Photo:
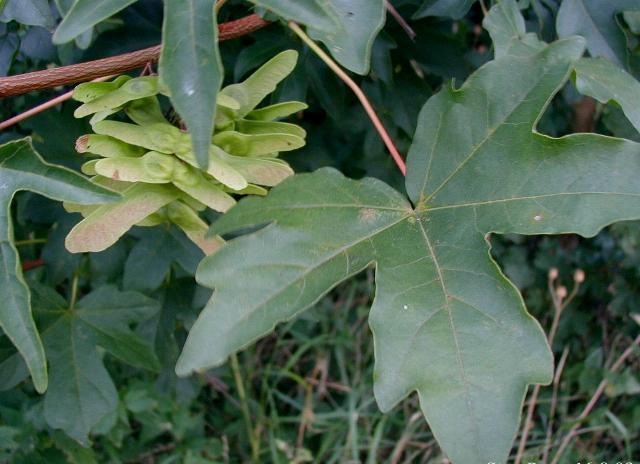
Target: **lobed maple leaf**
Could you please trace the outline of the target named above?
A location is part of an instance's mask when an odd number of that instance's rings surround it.
[[[273,189],[266,198],[245,198],[213,225],[211,233],[222,234],[267,224],[264,228],[231,241],[201,263],[197,276],[200,283],[216,291],[192,328],[176,368],[179,375],[222,364],[228,355],[246,346],[311,305],[339,283],[374,263],[376,270],[376,293],[369,320],[375,346],[374,394],[381,409],[387,411],[413,391],[417,391],[424,414],[441,446],[456,464],[505,461],[518,427],[522,402],[528,384],[550,382],[553,370],[553,356],[538,322],[528,314],[519,293],[491,257],[488,233],[546,234],[575,233],[588,237],[614,221],[640,218],[640,146],[632,141],[593,134],[576,134],[554,139],[536,131],[536,124],[554,95],[567,81],[583,55],[586,43],[579,37],[566,38],[549,45],[533,39],[523,31],[521,39],[508,33],[493,38],[517,42],[500,42],[499,56],[473,73],[459,90],[450,85],[431,98],[422,110],[408,160],[406,196],[376,179],[350,180],[331,168],[294,176]]]
[[[71,201],[84,205],[110,202],[120,197],[116,193],[95,184],[78,174],[66,168],[46,163],[33,148],[30,139],[22,139],[0,145],[0,302],[0,326],[22,355],[32,376],[36,391],[45,392],[48,380],[45,355],[39,335],[31,314],[30,295],[22,274],[17,251],[13,242],[13,228],[10,211],[12,199],[18,191],[28,190],[56,200]]]

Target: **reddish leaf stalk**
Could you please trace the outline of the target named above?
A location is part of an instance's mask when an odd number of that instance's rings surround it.
[[[288,25],[312,50],[319,58],[323,60],[332,71],[351,89],[359,100],[380,136],[402,174],[406,176],[406,165],[403,159],[367,97],[360,88],[337,63],[316,44],[300,27],[296,22],[290,21]]]
[[[26,261],[22,263],[22,268],[23,272],[24,272],[43,266],[45,263],[43,259],[35,259],[37,260]]]
[[[415,40],[417,34],[408,23],[400,14],[391,3],[389,0],[386,0],[385,2],[388,12],[393,16],[396,21],[409,37],[411,40]]]
[[[0,122],[0,130],[3,130],[41,112],[53,107],[70,99],[73,94],[73,90],[56,97],[41,104],[15,116],[4,121]],[[115,76],[106,76],[93,80],[94,82],[105,81]]]

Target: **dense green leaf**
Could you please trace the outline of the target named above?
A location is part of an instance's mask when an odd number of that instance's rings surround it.
[[[238,192],[198,168],[185,124],[172,108],[162,84],[152,97],[124,96],[119,89],[133,79],[153,81],[148,76],[79,85],[75,98],[85,101],[60,105],[0,132],[0,144],[32,131],[35,149],[50,163],[101,173],[91,181],[120,192],[133,184],[122,179],[166,183],[180,197],[147,216],[105,252],[69,254],[63,238],[80,219],[49,199],[27,191],[17,194],[11,208],[15,241],[30,290],[34,318],[49,356],[48,328],[69,344],[71,328],[55,322],[68,311],[68,301],[43,303],[40,285],[70,297],[76,281],[81,296],[109,283],[151,291],[163,304],[162,312],[129,328],[153,345],[162,363],[162,372],[145,372],[122,363],[96,342],[95,334],[87,328],[92,345],[73,340],[81,350],[94,354],[86,376],[64,371],[83,381],[95,377],[101,389],[80,387],[95,402],[79,404],[101,414],[112,406],[98,392],[113,396],[96,365],[103,362],[118,392],[118,405],[90,429],[88,449],[61,429],[53,430],[44,417],[44,396],[36,393],[23,360],[6,335],[0,341],[0,462],[89,464],[110,461],[183,463],[260,461],[265,462],[451,462],[418,410],[418,395],[412,394],[390,412],[381,413],[373,395],[376,348],[366,320],[376,290],[374,265],[330,290],[310,311],[278,326],[273,333],[238,355],[238,363],[179,380],[172,372],[188,330],[215,290],[194,283],[194,265],[204,255],[188,242],[183,230],[206,248],[204,233],[220,214],[203,209],[204,205],[223,211],[242,195],[267,195],[267,189],[248,183],[244,173],[265,170],[274,181],[291,172],[274,161],[276,154],[248,155],[269,150],[255,134],[287,134],[304,138],[302,130],[272,119],[285,117],[307,130],[308,144],[298,152],[280,153],[299,172],[332,165],[351,178],[376,177],[403,193],[403,178],[354,95],[315,54],[290,32],[283,21],[238,39],[221,42],[220,49],[229,84],[240,82],[277,54],[292,47],[300,51],[299,64],[255,109],[240,117],[241,103],[230,96],[218,94],[213,136],[238,158],[261,158],[247,163],[228,161],[229,152],[213,154],[225,164],[215,171],[235,185],[247,184]],[[532,236],[490,234],[491,255],[521,292],[528,309],[547,330],[552,325],[554,303],[567,294],[552,348],[562,372],[559,383],[541,389],[522,462],[610,462],[612,451],[623,461],[640,454],[635,424],[639,422],[638,377],[632,356],[615,375],[606,370],[638,333],[632,316],[640,311],[640,221],[626,221],[607,227],[591,240],[573,234]],[[498,60],[535,56],[547,46],[529,32],[536,31],[548,42],[556,39],[555,19],[562,0],[483,0],[458,21],[445,16],[410,21],[414,39],[392,17],[373,45],[370,77],[358,81],[401,153],[408,154],[422,105],[455,78],[455,89],[495,54]],[[50,44],[53,28],[0,22],[0,68],[18,74],[142,49],[160,43],[164,0],[140,0],[60,47]],[[608,71],[603,57],[590,57],[573,65],[570,76],[542,113],[535,130],[553,137],[570,133],[573,126],[639,141],[640,136],[621,108],[634,120],[637,84],[618,72]],[[293,229],[234,257],[248,263],[237,294],[267,286],[272,277],[249,265],[273,246],[282,251],[286,237],[306,252],[306,227],[319,229],[324,244],[342,238],[343,220],[327,213],[326,221]],[[581,428],[597,430],[597,439],[574,439],[562,456],[555,456],[561,441],[604,377],[610,384]],[[629,74],[638,75],[640,11],[623,11],[615,16],[628,41]],[[2,99],[0,120],[24,112],[49,92]],[[220,22],[238,19],[254,12],[252,1],[233,0],[219,11]],[[331,181],[316,180],[307,191],[304,176],[294,193],[303,201],[335,188]],[[406,20],[423,5],[447,4],[441,0],[390,0]],[[76,0],[46,0],[59,23]],[[92,126],[102,119],[130,124],[114,128],[114,136],[95,134]],[[246,416],[234,401],[242,384],[254,431],[245,430]],[[285,1],[289,8],[308,9],[330,5],[330,0]],[[601,172],[627,170],[612,148]],[[70,405],[66,414],[84,422],[85,413],[62,396],[48,401]],[[465,118],[454,141],[472,138],[475,125]],[[474,273],[473,258],[486,255],[486,244],[480,241],[463,268]],[[447,338],[439,333],[423,344],[433,352],[446,345]],[[496,151],[509,150],[521,167],[518,140],[510,140]],[[86,103],[97,111],[81,119],[73,119],[73,110]],[[452,275],[444,271],[451,295],[464,297]],[[129,126],[138,126],[138,140],[169,150],[165,153],[140,146]],[[379,277],[403,279],[402,269],[379,270]],[[447,107],[451,114],[469,107],[467,96]],[[97,205],[67,205],[70,209],[88,215]],[[261,225],[229,234],[229,240],[259,230]],[[440,314],[431,319],[420,334],[431,334]],[[254,11],[271,21],[277,15],[258,6]],[[51,415],[50,420],[78,433],[69,422]],[[397,325],[384,319],[375,336]],[[428,377],[418,363],[416,385]],[[601,105],[581,97],[580,92],[599,97]],[[472,273],[463,291],[478,287]],[[479,27],[481,20],[493,38],[493,46]],[[344,181],[358,193],[366,184]],[[491,180],[496,190],[511,178]],[[411,245],[417,260],[425,245]],[[125,129],[129,143],[118,139],[118,129]],[[403,358],[413,368],[417,352]],[[436,367],[435,353],[421,352]],[[308,101],[309,109],[303,104],[279,103],[288,100]],[[181,261],[166,258],[183,249]],[[230,432],[228,446],[218,431]],[[433,245],[438,258],[447,250]],[[501,428],[501,417],[487,428]],[[380,280],[379,292],[392,287]],[[449,370],[442,389],[451,386]],[[116,346],[134,344],[124,337]],[[57,366],[71,360],[59,355]],[[557,395],[558,407],[546,400]],[[503,463],[513,462],[516,448]],[[498,364],[501,356],[486,356]],[[401,203],[406,195],[392,194]],[[487,15],[480,6],[493,7]],[[28,0],[16,3],[27,9]]]
[[[51,427],[63,429],[68,435],[86,445],[88,433],[103,417],[115,409],[117,402],[117,393],[109,374],[103,366],[96,344],[121,360],[134,366],[154,370],[159,368],[158,361],[150,344],[137,337],[129,328],[130,324],[140,322],[154,315],[159,309],[157,302],[135,292],[121,292],[113,287],[103,287],[82,298],[74,307],[63,310],[62,302],[57,303],[60,318],[48,328],[44,336],[47,353],[51,366],[51,385],[45,397],[44,416]]]
[[[214,10],[215,0],[195,0],[188,2],[177,0],[166,0],[165,15],[163,30],[163,45],[160,60],[160,77],[170,91],[172,103],[188,127],[191,137],[194,152],[199,165],[206,168],[209,162],[209,148],[213,129],[217,94],[222,83],[223,71],[217,41],[218,30]]]
[[[640,105],[640,84],[630,74],[616,66],[610,61],[604,58],[581,58],[574,67],[575,84],[579,92],[592,97],[603,103],[613,103],[621,107],[626,116],[639,131],[640,129],[640,115],[637,110]],[[484,27],[489,31],[494,43],[496,58],[507,54],[518,55],[529,55],[538,52],[545,45],[532,33],[526,33],[524,20],[515,0],[504,0],[490,11],[483,22]]]
[[[82,256],[72,254],[67,251],[64,246],[65,237],[78,219],[72,215],[68,215],[61,212],[63,215],[58,221],[55,227],[49,235],[47,242],[42,249],[42,259],[44,260],[47,271],[48,282],[53,285],[59,285],[68,279],[72,279],[74,274],[81,264]]]
[[[160,366],[151,344],[131,331],[130,325],[145,321],[158,312],[159,303],[139,293],[130,291],[122,292],[111,286],[101,287],[84,297],[71,307],[60,295],[50,288],[37,285],[33,287],[34,297],[34,311],[47,326],[42,333],[51,372],[51,381],[44,400],[44,418],[52,428],[63,429],[68,435],[86,446],[91,429],[107,415],[114,411],[118,401],[116,389],[110,376],[102,362],[102,356],[96,346],[101,347],[120,360],[133,366],[156,371]],[[26,378],[24,365],[18,355],[12,355],[0,365],[0,372],[11,374],[11,378],[1,384],[3,390],[14,385]]]
[[[374,41],[385,22],[386,9],[383,0],[332,0],[331,3],[338,16],[340,27],[330,32],[326,32],[315,29],[313,24],[308,24],[310,37],[323,41],[337,61],[350,70],[361,75],[369,74],[372,48]]]
[[[262,6],[270,10],[286,19],[310,25],[318,29],[329,33],[339,26],[339,22],[336,12],[332,6],[331,2],[320,0],[309,0],[302,2],[287,0],[249,0],[257,5]]]
[[[604,57],[624,68],[628,68],[628,54],[626,37],[615,16],[626,10],[640,10],[640,0],[618,0],[614,1],[600,0],[564,0],[561,4],[557,17],[557,22],[556,26],[558,34],[561,38],[576,35],[582,35],[587,41],[587,49],[593,57]]]
[[[128,255],[124,269],[124,286],[129,289],[143,291],[152,291],[158,288],[167,275],[174,261],[181,265],[187,272],[194,273],[197,265],[204,255],[175,228],[160,227],[147,230]]]
[[[416,12],[413,17],[417,19],[429,16],[450,17],[448,18],[458,19],[463,17],[469,10],[475,1],[476,0],[425,0]]]
[[[29,139],[24,139],[0,145],[0,261],[4,264],[0,270],[0,299],[3,303],[0,310],[0,324],[5,334],[9,337],[25,359],[37,390],[42,393],[47,387],[47,375],[45,358],[41,342],[31,315],[29,291],[23,279],[18,254],[13,242],[13,229],[10,206],[16,191],[29,190],[59,201],[72,201],[83,205],[109,202],[117,199],[117,195],[93,183],[68,169],[48,164],[35,152]]]
[[[619,106],[636,129],[640,132],[640,83],[625,71],[615,66],[605,58],[583,58],[577,64],[575,70],[575,80],[577,89],[581,93],[592,97],[603,103],[614,103]]]
[[[51,42],[52,33],[46,29],[41,27],[30,27],[21,38],[20,43],[20,54],[25,57],[36,61],[51,62],[57,59],[57,52],[56,48]]]
[[[214,224],[213,232],[222,233],[273,223],[258,232],[232,241],[201,263],[197,276],[200,283],[217,291],[192,328],[176,369],[180,375],[222,363],[226,357],[314,303],[333,286],[375,262],[377,290],[369,321],[375,340],[376,365],[374,388],[379,407],[387,411],[413,390],[418,392],[424,414],[445,452],[458,464],[505,461],[517,428],[522,400],[527,384],[551,381],[552,357],[540,326],[526,311],[520,295],[488,254],[488,233],[552,234],[573,232],[590,237],[610,222],[640,217],[640,188],[635,180],[640,170],[640,146],[629,141],[585,133],[556,139],[535,132],[535,124],[554,94],[565,83],[584,50],[584,40],[572,37],[528,53],[505,54],[477,70],[460,89],[446,88],[430,99],[422,110],[408,161],[407,191],[414,207],[399,193],[376,180],[350,181],[331,169],[293,177],[274,189],[265,199],[245,199]]]
[[[483,21],[483,25],[490,33],[494,46],[496,59],[508,54],[517,55],[526,55],[535,53],[544,48],[545,44],[539,40],[536,34],[532,33],[526,33],[525,22],[517,3],[513,0],[504,0],[494,7],[490,11]]]
[[[94,28],[95,27],[91,27],[76,37],[74,41],[76,46],[81,49],[87,49],[91,43],[93,38]],[[53,0],[61,17],[64,18],[72,8],[76,0]]]
[[[54,20],[47,0],[7,0],[4,8],[0,9],[0,22],[7,22],[14,20],[24,25],[39,26],[49,28],[53,26]]]
[[[156,301],[136,292],[120,292],[115,287],[107,286],[98,289],[78,301],[73,313],[78,323],[84,326],[83,334],[92,331],[96,339],[97,344],[122,361],[132,366],[152,370],[158,370],[157,360],[149,344],[143,341],[130,330],[129,326],[147,319],[154,315],[159,309]]]
[[[297,21],[307,26],[310,36],[325,43],[329,50],[336,60],[351,71],[364,75],[369,73],[372,47],[375,39],[385,22],[385,8],[383,0],[330,0],[303,2],[299,2],[295,0],[250,0],[259,5],[272,10],[286,19]]]
[[[19,48],[20,42],[18,35],[14,33],[10,33],[1,35],[0,36],[0,76],[6,76],[8,73],[13,61],[15,55]]]
[[[626,23],[633,34],[640,34],[640,11],[626,11],[623,13],[623,17]]]
[[[98,1],[90,0],[76,0],[56,30],[53,36],[53,42],[57,44],[62,44],[71,41],[100,22],[110,17],[138,0],[102,0]]]
[[[50,388],[45,397],[44,416],[48,424],[53,428],[63,429],[67,434],[85,445],[88,445],[88,432],[104,416],[114,410],[117,404],[117,391],[103,364],[92,340],[80,331],[85,328],[77,325],[69,318],[63,318],[50,330],[51,337],[47,346],[51,370]]]

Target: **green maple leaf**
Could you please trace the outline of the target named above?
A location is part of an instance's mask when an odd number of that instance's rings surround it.
[[[23,278],[17,251],[13,243],[13,230],[10,211],[11,202],[16,192],[24,190],[29,190],[56,200],[76,202],[80,204],[98,204],[112,201],[118,198],[117,194],[92,183],[78,174],[68,169],[46,163],[34,150],[29,139],[24,139],[0,145],[0,302],[0,326],[25,359],[37,391],[42,392],[47,388],[47,371],[43,347],[31,314],[29,291]]]
[[[424,0],[421,5],[413,16],[413,19],[417,19],[429,16],[434,16],[447,17],[455,19],[460,19],[466,14],[475,2],[475,0]]]
[[[559,37],[564,38],[575,34],[583,36],[587,42],[587,48],[592,57],[605,57],[623,68],[627,68],[629,64],[629,54],[626,36],[617,19],[617,15],[625,11],[640,11],[640,2],[636,0],[617,0],[613,1],[601,0],[564,0],[561,4],[557,14],[556,27]]]
[[[322,41],[336,60],[351,71],[363,75],[368,74],[370,68],[371,52],[374,40],[384,25],[386,13],[383,0],[309,0],[302,2],[295,0],[249,0],[257,5],[266,8],[288,20],[297,21],[307,26],[309,34],[312,38]]]
[[[216,15],[214,8],[215,0],[195,0],[188,2],[170,0],[165,3],[165,13],[163,23],[163,45],[159,62],[160,79],[169,89],[172,103],[189,128],[193,150],[197,164],[206,169],[209,163],[209,147],[213,130],[217,97],[223,78],[224,71],[218,46],[218,29]]]
[[[51,381],[44,398],[44,418],[50,427],[63,430],[71,437],[86,446],[89,444],[88,435],[94,426],[117,407],[118,397],[116,388],[102,361],[102,357],[97,347],[101,347],[119,360],[135,367],[159,371],[159,362],[150,343],[142,339],[131,330],[130,326],[150,318],[160,310],[158,302],[137,292],[129,291],[122,292],[111,286],[101,287],[80,299],[76,304],[69,304],[55,291],[47,287],[33,285],[34,310],[43,329],[42,334],[51,372]],[[27,371],[18,354],[13,354],[0,362],[0,373],[5,380],[0,385],[1,390],[9,390],[27,377]]]
[[[536,123],[555,94],[567,81],[585,50],[584,39],[573,37],[550,44],[524,44],[479,68],[459,90],[448,86],[429,100],[421,112],[414,141],[409,154],[405,196],[376,179],[350,180],[331,168],[296,176],[275,187],[266,198],[251,198],[243,200],[213,225],[212,232],[221,234],[266,224],[260,231],[233,240],[203,261],[196,276],[201,284],[216,290],[191,330],[176,368],[179,375],[221,364],[228,355],[271,331],[276,323],[289,319],[313,304],[337,284],[375,263],[376,269],[376,294],[369,320],[375,343],[374,393],[380,408],[386,412],[414,390],[419,396],[421,408],[441,446],[455,463],[505,462],[518,426],[522,401],[528,384],[550,382],[553,370],[552,354],[539,324],[527,313],[521,295],[491,258],[488,233],[549,234],[574,233],[589,237],[614,221],[640,218],[640,144],[589,133],[552,138],[535,131]]]
[[[59,302],[44,309],[51,314],[55,313],[59,318],[42,334],[51,366],[51,384],[44,399],[44,417],[50,427],[63,429],[69,436],[88,446],[88,434],[97,423],[116,408],[118,400],[116,387],[104,366],[96,345],[101,347],[121,361],[136,367],[159,371],[160,366],[151,344],[139,338],[128,326],[152,317],[160,309],[157,302],[137,292],[120,292],[115,287],[107,286],[98,289],[79,300],[74,307],[70,307],[58,297]],[[50,298],[52,304],[56,298]]]

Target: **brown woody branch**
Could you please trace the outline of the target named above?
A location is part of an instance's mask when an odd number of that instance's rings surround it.
[[[0,98],[19,95],[37,90],[92,80],[101,77],[117,74],[141,67],[148,63],[157,61],[162,47],[158,45],[146,49],[93,61],[8,77],[0,78]],[[253,14],[240,19],[220,24],[219,29],[219,40],[223,41],[239,37],[255,31],[270,23]]]

